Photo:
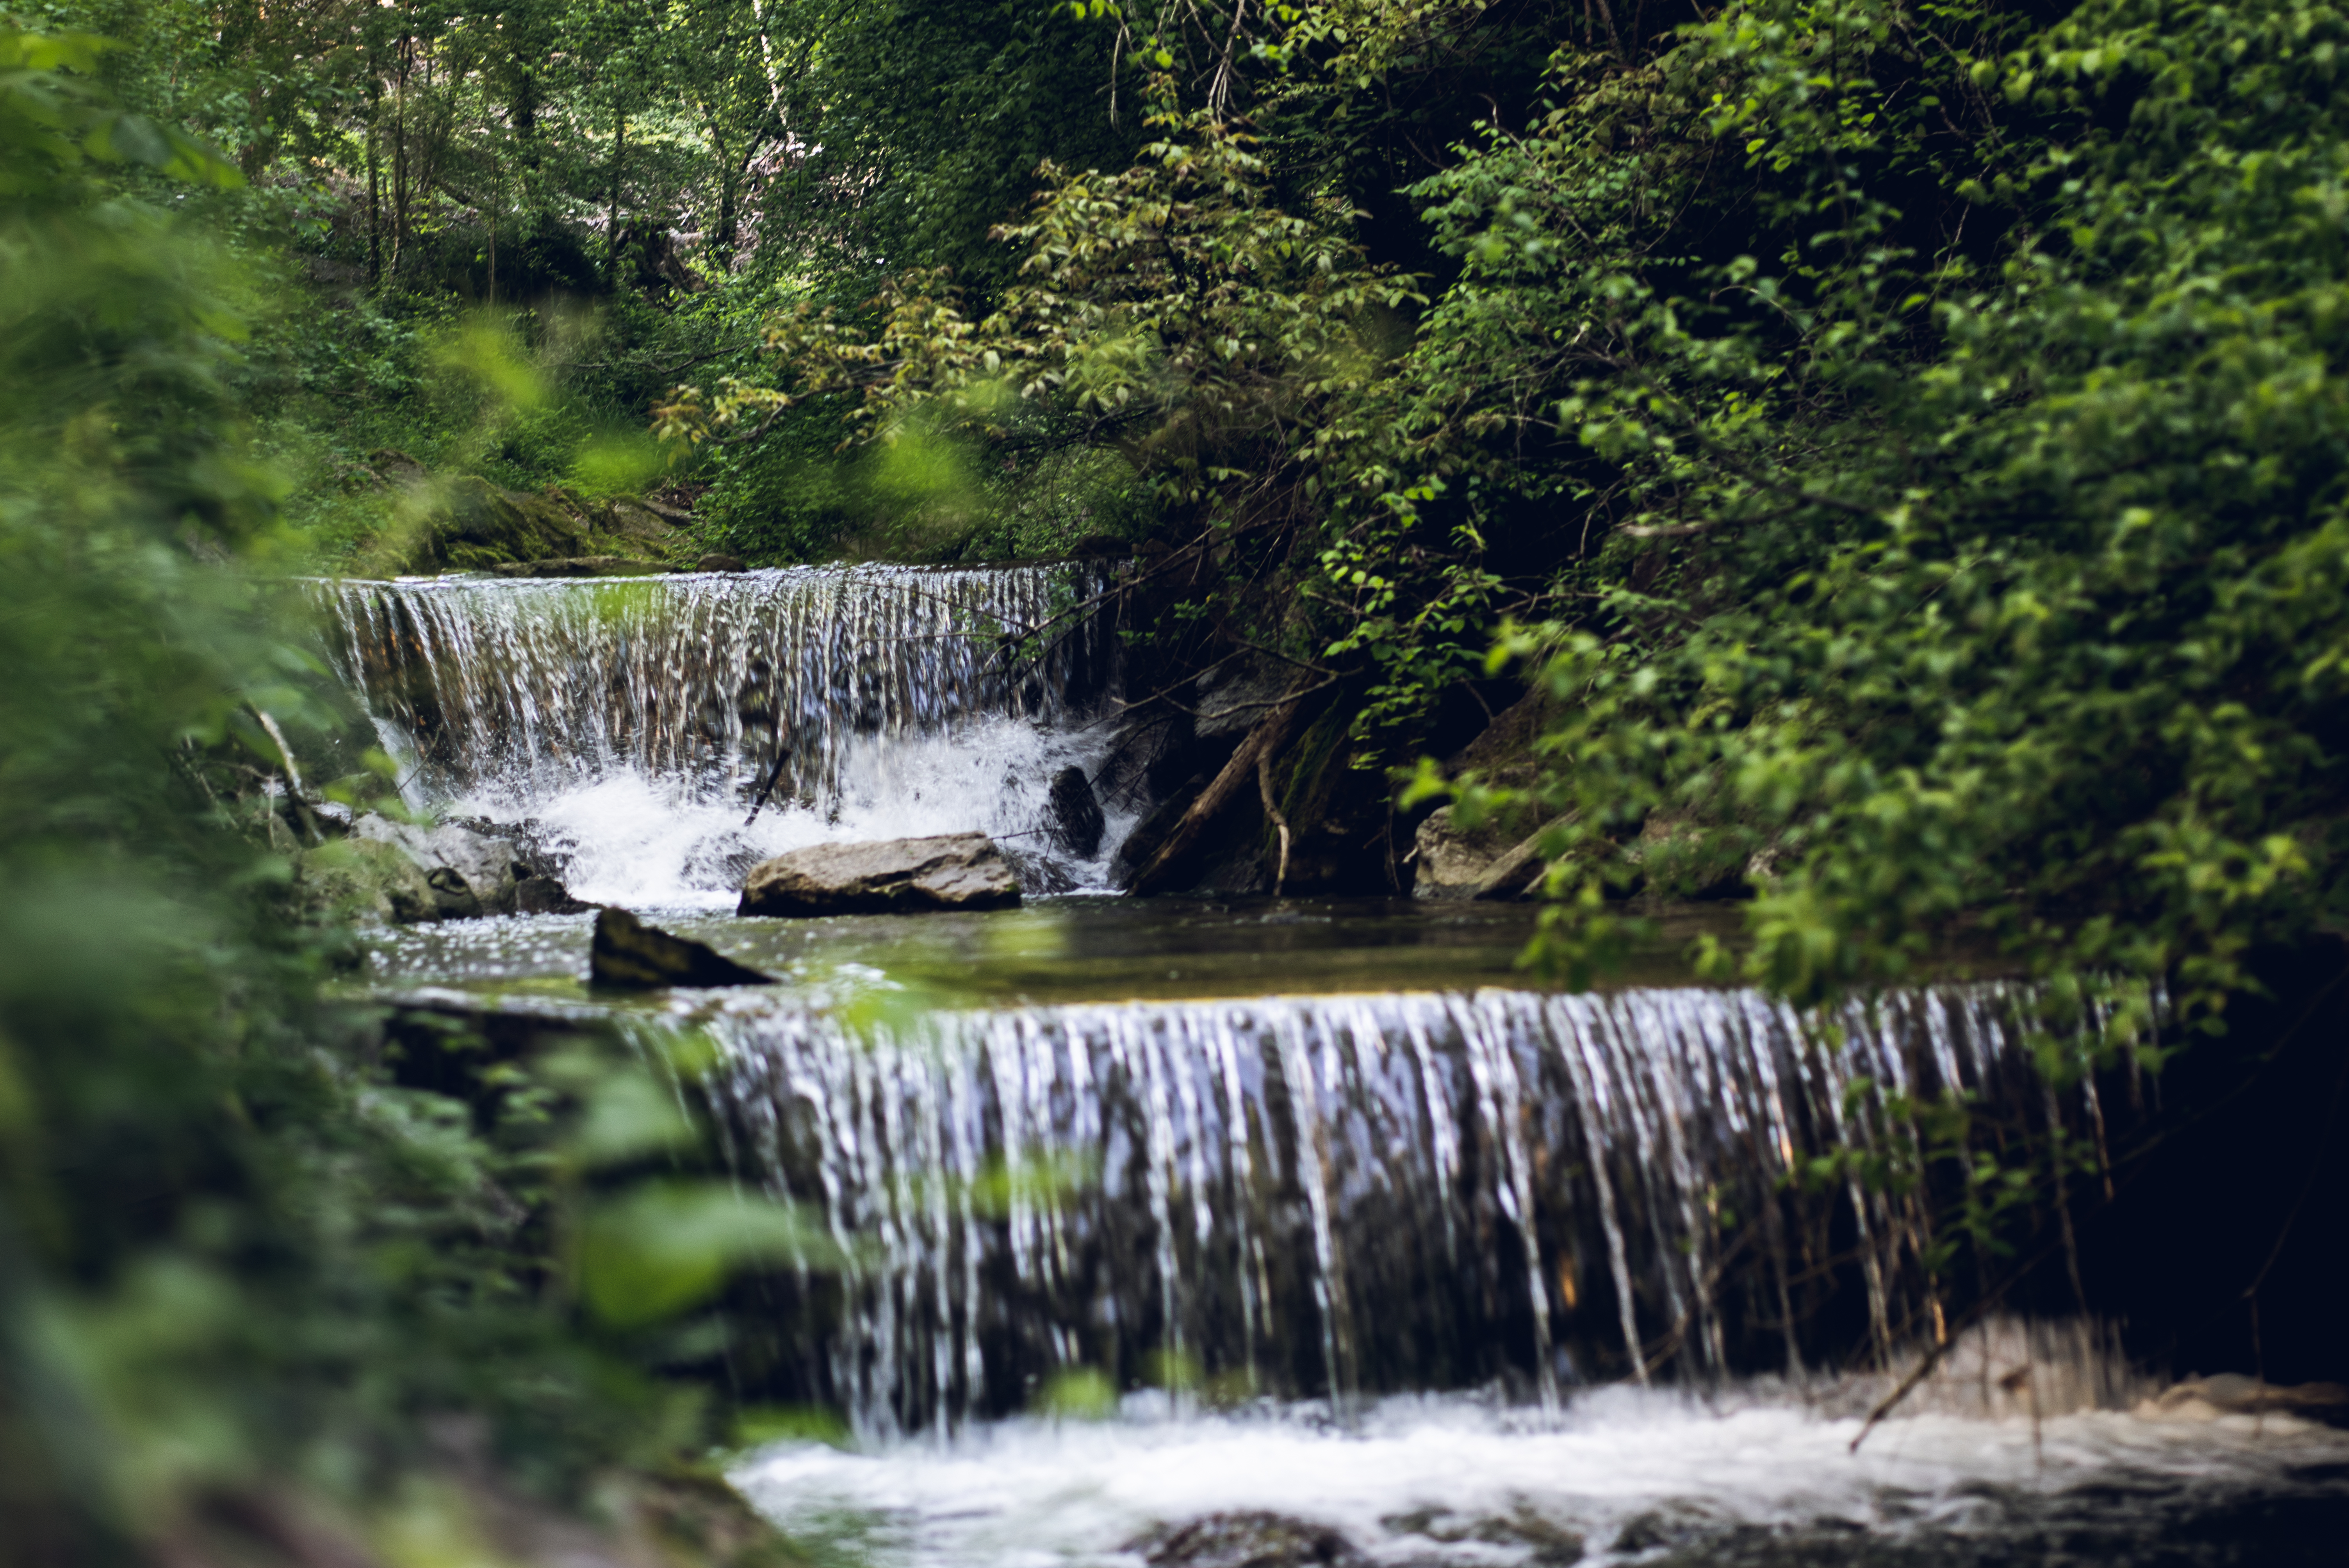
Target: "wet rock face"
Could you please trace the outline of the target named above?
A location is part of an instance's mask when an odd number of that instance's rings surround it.
[[[1344,1536],[1332,1528],[1299,1519],[1259,1511],[1214,1514],[1180,1524],[1161,1526],[1127,1543],[1123,1550],[1140,1554],[1153,1568],[1354,1568],[1367,1562]]]
[[[1112,884],[1122,888],[1127,887],[1143,866],[1147,864],[1208,781],[1206,774],[1197,774],[1166,795],[1152,811],[1131,830],[1113,856],[1110,873]]]
[[[397,821],[367,812],[348,820],[344,842],[317,856],[313,869],[324,897],[355,913],[401,924],[515,913],[578,913],[595,907],[571,896],[551,858],[532,841],[529,825],[493,823],[472,818],[429,827]]]
[[[483,818],[458,818],[453,824],[484,839],[496,841],[508,846],[515,888],[510,909],[502,907],[488,913],[542,913],[568,914],[592,912],[597,906],[574,897],[563,880],[570,858],[558,841],[551,842],[537,821],[500,821]]]
[[[1097,853],[1104,829],[1104,817],[1093,789],[1081,769],[1073,766],[1061,769],[1050,785],[1046,819],[1047,832],[1059,846],[1078,859],[1090,860]]]
[[[858,913],[908,913],[945,909],[988,909],[1018,905],[1020,889],[1010,864],[986,834],[966,833],[914,839],[812,846],[779,856],[754,866],[744,883],[737,913],[743,915],[801,916]]]
[[[1288,666],[1263,660],[1212,670],[1200,678],[1194,730],[1201,739],[1244,735],[1282,703],[1295,683],[1296,672]]]
[[[533,873],[516,878],[514,913],[524,914],[569,914],[583,913],[598,907],[573,896],[560,880],[552,875]]]
[[[452,822],[433,828],[395,822],[373,814],[359,818],[349,830],[351,838],[394,846],[420,870],[430,893],[430,908],[404,913],[396,906],[392,917],[398,921],[462,918],[515,911],[518,881],[531,873],[510,843]]]
[[[605,906],[597,914],[591,946],[591,980],[595,985],[638,989],[679,986],[710,987],[771,983],[771,977],[730,960],[707,944],[646,925],[626,911]]]

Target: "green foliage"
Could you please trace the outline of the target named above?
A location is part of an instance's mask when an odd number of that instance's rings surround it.
[[[1163,68],[1147,89],[1152,141],[1123,172],[1049,168],[1033,216],[997,231],[1019,263],[975,309],[936,272],[903,273],[854,317],[802,300],[766,324],[782,373],[681,390],[663,413],[670,436],[739,438],[810,397],[857,393],[862,428],[944,462],[938,431],[1016,452],[1024,439],[1116,448],[1156,496],[1158,521],[1239,578],[1279,559],[1294,592],[1276,636],[1321,668],[1362,674],[1357,764],[1407,745],[1445,686],[1512,663],[1554,692],[1567,718],[1544,745],[1557,908],[1545,954],[1579,975],[1629,934],[1619,899],[1743,877],[1754,888],[1744,972],[1805,1002],[1900,975],[1955,931],[1977,932],[2044,972],[2175,974],[2189,1014],[2217,1008],[2248,944],[2340,918],[2339,391],[2333,375],[2343,161],[2332,9],[2278,4],[2214,10],[2101,0],[2053,25],[1993,6],[1750,0],[1655,38],[1601,32],[1554,50],[1537,103],[1495,112],[1413,190],[1439,260],[1417,281],[1373,256],[1347,183],[1378,119],[1364,107],[1443,42],[1496,37],[1477,8],[1371,4],[1268,19],[1238,77]]]
[[[1958,936],[2122,1009],[2112,1038],[2142,1052],[2143,995],[2113,976],[2168,977],[2189,1019],[2212,1025],[2252,945],[2345,919],[2343,243],[2349,142],[2334,77],[2347,17],[2328,3],[2091,0],[2063,18],[1970,0],[1743,0],[1692,20],[1416,0],[1135,14],[1107,6],[530,0],[487,13],[333,0],[295,7],[90,0],[47,34],[0,33],[0,540],[9,907],[0,923],[0,1112],[6,1140],[8,1375],[0,1472],[101,1521],[309,1453],[340,1475],[389,1464],[417,1411],[476,1391],[552,1475],[595,1462],[596,1423],[672,1436],[690,1421],[643,1371],[730,1264],[813,1245],[781,1216],[692,1183],[644,1185],[626,1099],[511,1065],[488,1123],[347,1065],[310,987],[341,940],[293,914],[275,735],[343,721],[247,566],[353,559],[384,526],[377,448],[516,487],[616,493],[676,472],[702,482],[705,541],[758,560],[1036,555],[1108,532],[1195,584],[1135,646],[1170,673],[1256,642],[1342,690],[1356,767],[1414,754],[1449,690],[1474,676],[1520,676],[1557,699],[1527,799],[1423,766],[1403,803],[1539,809],[1552,901],[1536,957],[1586,984],[1640,934],[1641,900],[1744,886],[1746,936],[1699,959],[1806,1004],[1901,976]],[[1987,1167],[1970,1110],[1871,1091],[1848,1109],[1879,1134],[1811,1175],[1907,1194],[1961,1174],[1940,1244],[1993,1256],[2029,1196],[2075,1171],[2083,1151],[2050,1132]],[[387,1357],[397,1326],[414,1371],[369,1377],[352,1418],[300,1392]],[[250,1393],[156,1367],[262,1367]],[[119,1181],[55,1175],[67,1148]],[[125,1192],[174,1193],[133,1227]]]
[[[1690,816],[1765,863],[1748,973],[1799,998],[1900,972],[1956,920],[1984,929],[2042,967],[2179,972],[2196,1006],[2217,1006],[2246,944],[2333,917],[2340,704],[2330,651],[2344,633],[2324,586],[2340,555],[2340,391],[2326,369],[2340,267],[2331,208],[2346,150],[2319,42],[2342,22],[2323,9],[2092,6],[2035,36],[1991,13],[1941,13],[1930,31],[1895,5],[1820,12],[1750,5],[1696,27],[1631,81],[1559,57],[1558,103],[1535,136],[1494,141],[1428,189],[1441,233],[1466,267],[1417,351],[1460,378],[1416,410],[1430,459],[1475,466],[1479,438],[1540,428],[1575,443],[1555,479],[1600,518],[1609,542],[1584,574],[1592,614],[1522,643],[1569,713],[1547,804],[1571,812],[1560,890],[1624,877],[1626,835],[1657,811]],[[1710,257],[1688,238],[1733,202],[1760,221]]]
[[[608,1466],[664,1464],[705,1439],[704,1392],[654,1372],[709,1335],[679,1318],[727,1268],[799,1235],[788,1212],[667,1173],[679,1124],[673,1093],[614,1042],[535,1059],[496,1060],[462,1027],[377,1056],[381,1019],[320,1002],[319,983],[349,952],[295,882],[300,818],[283,791],[296,752],[348,722],[308,644],[302,598],[270,583],[295,546],[275,524],[273,478],[253,457],[235,400],[246,277],[175,211],[131,194],[124,160],[230,185],[236,172],[184,138],[140,139],[88,74],[98,46],[0,30],[0,652],[11,676],[0,689],[0,1502],[11,1563],[138,1563],[238,1499],[266,1518],[319,1504],[395,1553],[414,1531],[463,1532],[469,1506],[434,1491],[429,1428],[455,1415],[479,1421],[503,1481],[576,1503]],[[469,1066],[465,1099],[402,1085],[400,1053],[429,1048]]]

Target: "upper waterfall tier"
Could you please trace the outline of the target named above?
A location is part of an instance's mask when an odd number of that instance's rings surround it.
[[[1031,889],[1098,882],[1100,867],[1057,863],[1035,830],[1052,773],[1071,764],[1092,773],[1108,738],[1080,724],[1113,680],[1114,642],[1100,616],[1067,613],[1107,584],[1105,568],[1080,564],[966,571],[864,565],[616,580],[344,582],[322,585],[339,672],[366,697],[412,801],[539,824],[546,847],[574,861],[583,896],[629,903],[710,903],[727,894],[757,857],[819,840],[976,830],[1019,836]],[[744,804],[775,773],[774,805],[754,832],[740,829]]]
[[[636,579],[338,583],[326,590],[339,628],[342,674],[366,693],[377,715],[405,730],[434,780],[451,789],[533,779],[554,783],[622,764],[724,784],[761,780],[779,739],[790,754],[779,793],[820,801],[836,790],[843,758],[860,738],[936,732],[981,715],[1057,722],[1092,694],[1104,673],[1105,634],[1092,617],[1078,617],[1046,634],[1040,650],[1015,645],[1101,584],[1099,569],[1064,566],[952,571],[865,565]]]

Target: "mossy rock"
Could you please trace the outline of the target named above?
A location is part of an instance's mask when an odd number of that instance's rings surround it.
[[[444,918],[443,905],[449,898],[432,884],[425,869],[398,845],[375,840],[349,838],[331,841],[301,855],[300,885],[310,901],[321,910],[345,919],[393,923],[409,923]]]
[[[577,519],[551,499],[496,489],[479,478],[466,477],[447,484],[440,514],[433,520],[419,565],[460,570],[487,568],[502,562],[599,554],[591,545],[588,531]]]
[[[592,505],[566,493],[538,494],[501,489],[476,476],[432,477],[409,459],[403,468],[386,459],[378,466],[398,476],[398,498],[392,524],[374,566],[379,571],[417,573],[485,570],[552,561],[656,564],[678,537],[675,526],[641,505],[622,500]],[[616,567],[606,565],[602,571],[574,572],[564,574],[610,574]]]

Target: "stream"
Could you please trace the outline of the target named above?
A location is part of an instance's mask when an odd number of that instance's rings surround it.
[[[580,899],[619,904],[775,977],[774,985],[614,997],[587,985],[588,917],[528,914],[382,931],[356,987],[386,999],[605,1019],[644,1043],[693,1030],[718,1051],[698,1080],[736,1181],[816,1216],[849,1262],[779,1271],[728,1366],[757,1404],[823,1414],[737,1464],[745,1495],[826,1560],[914,1564],[1660,1563],[2339,1563],[2349,1546],[2349,1436],[2303,1420],[2158,1401],[2168,1377],[2240,1369],[2131,1367],[2102,1324],[1989,1318],[1853,1453],[1862,1418],[1935,1330],[1928,1215],[1823,1159],[1886,1150],[1888,1096],[1958,1091],[2099,1140],[2158,1104],[2158,1084],[2047,1086],[2043,1053],[2093,1049],[2102,1015],[2056,1016],[2023,984],[1953,977],[1807,1017],[1755,992],[1692,985],[1677,955],[1721,915],[1687,913],[1607,991],[1568,995],[1516,968],[1536,914],[1527,905],[1377,900],[1120,899],[1109,885],[1113,848],[1152,803],[1118,769],[1115,638],[1081,619],[1020,661],[1008,645],[1106,581],[1094,567],[957,571],[847,567],[611,582],[425,581],[322,586],[337,667],[367,698],[412,805],[525,830]],[[745,921],[730,913],[750,864],[804,844],[977,829],[999,836],[1030,894],[1021,908],[977,913]],[[1094,856],[1071,857],[1041,828],[1049,781],[1071,766],[1096,781],[1108,828]]]

